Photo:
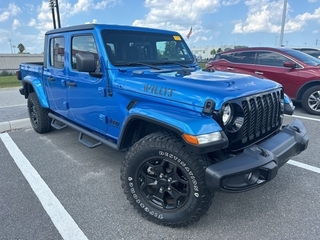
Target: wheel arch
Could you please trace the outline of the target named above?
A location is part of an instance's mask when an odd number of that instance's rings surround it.
[[[28,98],[29,93],[34,92],[36,93],[42,107],[47,108],[49,108],[49,105],[48,100],[45,94],[42,83],[41,82],[38,78],[35,78],[31,76],[27,76],[21,81],[23,81],[23,85],[25,93],[25,98]]]
[[[179,129],[151,118],[148,118],[143,116],[135,115],[129,117],[125,123],[119,139],[119,149],[126,149],[130,147],[136,142],[138,141],[145,136],[151,133],[159,131],[168,131],[172,132],[177,135],[180,139],[183,132]]]
[[[317,86],[319,85],[320,87],[320,79],[315,80],[311,81],[310,81],[301,86],[296,95],[296,99],[294,100],[301,101],[303,95],[306,90],[312,87]]]

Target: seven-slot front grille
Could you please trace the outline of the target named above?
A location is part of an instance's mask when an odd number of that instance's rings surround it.
[[[262,136],[270,133],[277,129],[281,124],[280,109],[281,91],[276,91],[259,96],[251,97],[246,99],[242,101],[242,106],[244,114],[244,120],[242,132],[242,143],[245,144],[248,142],[252,142],[253,140]]]

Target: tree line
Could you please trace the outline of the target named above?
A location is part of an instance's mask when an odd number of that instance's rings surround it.
[[[220,48],[216,49],[218,50],[212,49],[210,53],[212,55],[216,55],[214,54],[219,53],[221,52],[230,50],[234,49],[247,48],[248,48],[248,46],[240,45],[236,45],[232,48],[226,48],[224,49]]]

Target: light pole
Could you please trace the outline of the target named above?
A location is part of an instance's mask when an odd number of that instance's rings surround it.
[[[287,4],[287,0],[284,0],[283,10],[282,19],[281,29],[280,40],[280,45],[282,48],[283,44],[283,38],[284,32],[285,22],[286,12]]]
[[[13,53],[12,48],[12,42],[10,38],[9,40],[11,52],[11,55]]]

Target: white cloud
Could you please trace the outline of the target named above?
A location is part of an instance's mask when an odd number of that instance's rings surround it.
[[[233,33],[249,33],[262,31],[271,32],[275,33],[280,32],[281,21],[282,15],[282,8],[283,4],[278,1],[269,2],[269,0],[249,0],[245,2],[249,9],[245,22],[240,21],[235,24],[233,31]]]
[[[238,4],[240,1],[241,0],[223,0],[222,3],[222,5],[227,6]]]
[[[319,30],[315,30],[311,32],[314,34],[318,34],[319,32]]]
[[[141,26],[148,27],[175,30],[181,33],[179,34],[186,35],[189,31],[192,26],[193,30],[192,36],[194,36],[201,33],[203,30],[201,26],[201,18],[203,15],[217,11],[220,6],[219,0],[145,0],[144,6],[151,9],[144,19],[135,20],[133,23],[134,26]]]
[[[308,2],[312,3],[316,3],[318,1],[316,0],[308,0]]]
[[[14,19],[13,23],[12,24],[12,29],[15,30],[20,26],[21,26],[21,24],[19,20],[18,19]]]
[[[28,23],[27,26],[33,27],[36,26],[36,19],[32,18]]]
[[[7,20],[10,16],[16,16],[19,12],[20,14],[21,10],[16,4],[12,3],[10,3],[7,9],[8,10],[6,10],[0,14],[0,22],[3,22]]]
[[[85,22],[85,24],[92,24],[93,22],[93,24],[97,23],[97,19],[93,19],[92,22]]]
[[[18,14],[19,13],[21,13],[21,9],[15,4],[10,3],[8,9],[11,15],[14,16]]]
[[[73,10],[71,11],[71,15],[72,15],[76,14],[80,12],[84,12],[88,11],[93,4],[93,0],[78,0],[78,2],[73,6]]]
[[[7,37],[9,34],[9,32],[5,30],[1,29],[0,30],[0,43],[4,42],[8,42],[8,37]]]
[[[112,7],[118,4],[121,4],[121,0],[105,0],[101,1],[93,5],[93,9],[105,9],[107,7]]]
[[[10,17],[10,13],[7,11],[6,11],[0,14],[0,22],[4,22],[5,21]]]
[[[245,3],[248,7],[249,10],[245,21],[237,21],[232,32],[235,33],[245,33],[262,32],[279,33],[281,28],[282,15],[283,9],[283,1],[259,0],[247,0]],[[307,21],[320,19],[320,8],[316,9],[313,13],[308,13],[300,14],[292,18],[289,14],[290,10],[290,6],[288,3],[287,8],[287,12],[285,28],[285,32],[290,32],[301,31],[307,23]]]

